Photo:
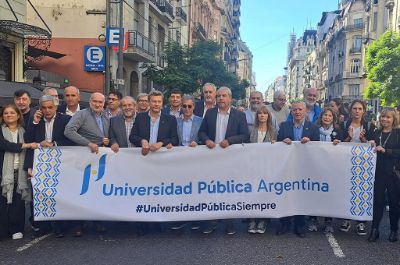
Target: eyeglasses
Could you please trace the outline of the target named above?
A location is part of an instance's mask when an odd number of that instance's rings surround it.
[[[192,109],[193,107],[194,106],[190,105],[183,104],[182,106],[183,108],[187,108]]]

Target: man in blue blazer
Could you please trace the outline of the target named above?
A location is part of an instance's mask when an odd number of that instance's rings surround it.
[[[306,120],[306,105],[304,101],[299,100],[292,103],[291,113],[293,117],[293,120],[289,120],[285,122],[281,123],[277,139],[279,141],[281,141],[289,145],[294,141],[299,141],[304,144],[310,141],[320,141],[319,129],[317,126]],[[294,216],[294,231],[297,236],[301,238],[305,237],[305,232],[304,228],[305,224],[305,220],[304,216]],[[277,232],[278,236],[284,234],[290,230],[290,225],[291,217],[280,218],[281,225]]]
[[[183,105],[182,103],[183,114],[177,120],[179,143],[180,146],[188,146],[193,147],[197,146],[199,141],[198,138],[198,132],[202,122],[202,118],[199,117],[193,114],[195,107],[194,98],[193,96],[185,95],[183,98]]]
[[[179,142],[177,131],[177,125],[176,118],[171,115],[161,113],[161,111],[163,100],[163,94],[159,91],[154,91],[149,94],[150,108],[149,112],[138,113],[135,120],[129,139],[131,143],[138,147],[142,147],[142,154],[147,155],[150,151],[155,152],[162,147],[172,148],[172,146],[177,146]]]
[[[126,96],[121,99],[121,103],[122,113],[110,119],[110,125],[109,132],[111,148],[114,152],[118,152],[119,148],[133,147],[132,143],[130,143],[129,138],[133,125],[135,121],[136,111],[136,102],[131,96]]]
[[[226,148],[230,145],[234,144],[247,143],[249,140],[249,132],[245,114],[231,107],[232,97],[232,91],[227,87],[220,87],[217,92],[217,103],[218,107],[210,109],[206,113],[199,130],[199,140],[203,143],[210,149],[214,148],[218,144],[221,148]],[[232,220],[226,220],[226,234],[231,235],[235,234],[236,231]],[[202,233],[207,234],[212,233],[217,227],[218,221],[210,221],[208,227]]]

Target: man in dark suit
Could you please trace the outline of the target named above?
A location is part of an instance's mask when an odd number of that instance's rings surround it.
[[[292,102],[292,106],[291,113],[293,117],[293,120],[289,120],[281,124],[277,139],[279,141],[281,141],[289,145],[294,141],[300,141],[303,145],[311,141],[320,141],[319,129],[317,126],[306,120],[306,105],[304,101],[297,100],[299,101]],[[300,216],[294,216],[294,231],[297,236],[301,238],[305,237],[305,220],[304,216],[298,215]],[[285,217],[280,219],[281,225],[277,232],[278,236],[284,234],[290,230],[291,217]]]
[[[182,91],[181,91],[177,89],[173,89],[172,91],[171,89],[170,95],[168,99],[169,101],[169,105],[164,107],[162,110],[162,113],[171,115],[176,117],[176,118],[180,117],[181,114],[183,114],[183,111],[181,107],[182,105],[182,99],[183,95]]]
[[[207,83],[203,85],[203,99],[205,100],[201,100],[195,103],[195,107],[194,114],[195,115],[199,117],[204,117],[207,110],[215,107],[216,103],[216,86],[211,83]]]
[[[226,148],[230,145],[235,144],[245,143],[249,141],[249,132],[245,114],[231,107],[232,97],[231,90],[227,87],[220,87],[217,92],[217,102],[218,106],[207,111],[200,127],[199,132],[199,140],[203,143],[205,143],[208,148],[212,149],[218,144],[221,148]],[[228,235],[232,235],[236,233],[236,231],[232,220],[226,220],[226,232]],[[206,234],[212,233],[217,227],[218,221],[211,221],[203,233]]]
[[[30,142],[40,143],[40,146],[44,148],[56,146],[69,146],[74,143],[64,136],[64,130],[71,117],[60,113],[56,113],[58,100],[55,97],[47,95],[43,95],[39,101],[39,108],[35,113],[27,126],[25,137]],[[34,154],[33,150],[28,150],[25,158],[24,167],[28,172],[31,177],[32,175],[33,162]],[[41,235],[49,230],[49,222],[42,222],[37,227],[41,228],[35,233],[37,236]],[[63,237],[63,222],[55,223],[56,233],[56,237]]]
[[[179,142],[177,131],[177,125],[176,118],[170,115],[161,113],[163,101],[163,94],[159,91],[154,91],[149,94],[150,108],[149,112],[138,113],[129,138],[130,142],[136,146],[142,147],[142,154],[147,155],[150,151],[155,152],[162,147],[172,148],[172,146],[177,146]]]
[[[122,147],[122,148],[133,147],[129,140],[129,136],[135,121],[136,111],[136,102],[133,98],[129,96],[125,96],[121,101],[122,113],[110,119],[110,125],[109,132],[111,148],[114,152],[118,152],[119,148]]]
[[[67,115],[72,116],[78,111],[85,108],[81,107],[79,103],[80,101],[80,92],[78,88],[74,86],[69,86],[64,89],[64,99],[65,103],[59,106],[57,111],[59,112]]]

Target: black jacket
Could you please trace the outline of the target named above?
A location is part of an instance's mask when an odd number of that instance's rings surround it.
[[[400,169],[399,165],[400,155],[400,129],[393,129],[388,139],[380,139],[382,131],[381,129],[375,131],[374,138],[375,142],[377,146],[382,145],[385,149],[385,153],[378,152],[377,156],[377,160],[376,169],[377,174],[393,175],[393,168],[396,164],[396,169]]]
[[[233,144],[248,143],[250,135],[246,120],[245,114],[233,108],[231,108],[227,127],[225,137],[229,144]],[[214,107],[214,108],[207,110],[199,130],[198,136],[200,141],[204,143],[208,140],[215,141],[216,135],[216,124],[218,111],[218,107]]]
[[[164,147],[171,143],[174,147],[179,145],[179,140],[177,130],[177,124],[176,119],[174,116],[161,113],[160,116],[160,120],[159,124],[157,142],[162,142]],[[145,112],[141,113],[138,113],[134,122],[129,139],[131,143],[138,147],[142,147],[141,142],[144,139],[148,141],[150,140],[150,121],[149,112]]]

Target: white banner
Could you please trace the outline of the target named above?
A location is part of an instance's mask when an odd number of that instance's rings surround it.
[[[204,146],[194,148],[180,147],[169,150],[163,149],[144,157],[140,153],[140,148],[122,149],[116,154],[106,148],[101,148],[98,155],[90,153],[87,147],[66,147],[36,150],[32,183],[34,191],[34,208],[35,220],[98,220],[121,221],[158,221],[203,220],[233,218],[275,218],[296,215],[306,215],[344,218],[358,220],[372,220],[374,174],[375,174],[376,155],[370,145],[354,145],[342,143],[334,147],[331,143],[313,142],[302,144],[296,142],[291,145],[281,143],[269,144],[251,144],[230,146],[226,149],[217,148],[210,150]]]

